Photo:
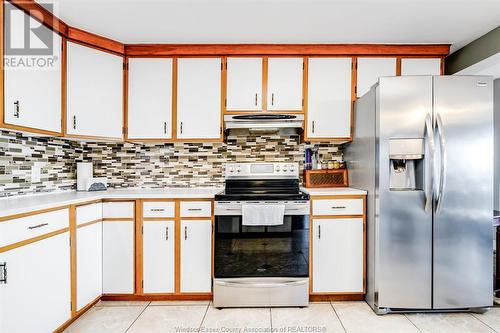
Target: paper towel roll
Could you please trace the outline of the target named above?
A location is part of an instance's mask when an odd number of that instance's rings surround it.
[[[77,163],[77,190],[80,191],[84,191],[85,189],[85,184],[86,180],[92,178],[93,176],[93,164],[90,162],[79,162],[81,163]]]

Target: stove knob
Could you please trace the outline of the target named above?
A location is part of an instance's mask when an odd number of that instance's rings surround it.
[[[283,171],[286,172],[287,171],[287,167],[285,164],[283,167]]]
[[[238,173],[241,172],[241,167],[237,167],[237,170],[236,170]]]
[[[290,172],[294,172],[295,170],[295,166],[294,165],[290,165],[289,168]]]
[[[234,172],[234,168],[233,167],[229,167],[228,170],[231,174],[232,173]]]
[[[278,164],[275,169],[277,173],[278,172],[280,171],[280,167]]]

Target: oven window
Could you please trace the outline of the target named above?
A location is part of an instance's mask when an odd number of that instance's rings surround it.
[[[242,226],[241,216],[217,216],[215,221],[214,262],[215,278],[257,277],[308,277],[309,273],[309,216],[300,216],[285,216],[283,225],[277,226]]]

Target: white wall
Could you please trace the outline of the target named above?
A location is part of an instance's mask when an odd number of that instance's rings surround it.
[[[494,137],[494,148],[495,154],[494,171],[494,182],[495,186],[494,193],[494,207],[496,210],[500,210],[500,78],[494,81],[494,122],[495,126]]]

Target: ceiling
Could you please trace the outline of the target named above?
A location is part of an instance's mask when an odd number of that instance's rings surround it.
[[[451,43],[453,51],[500,25],[500,1],[496,0],[53,0],[56,4],[56,14],[70,25],[126,43]]]

